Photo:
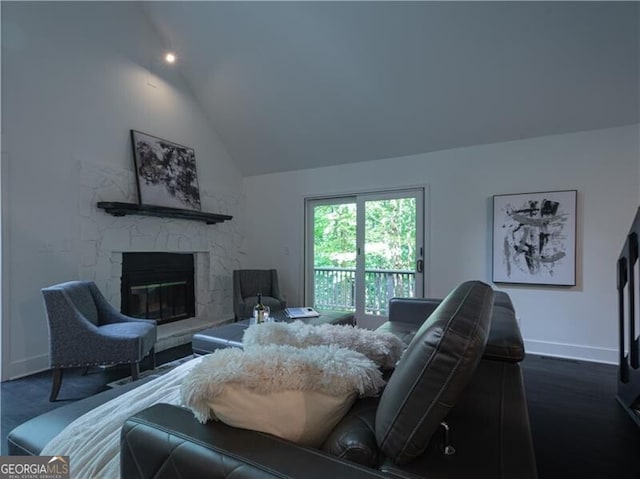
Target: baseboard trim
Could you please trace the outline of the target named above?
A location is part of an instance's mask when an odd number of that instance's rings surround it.
[[[49,369],[49,354],[44,354],[13,362],[8,365],[8,379],[11,380],[26,376]]]
[[[185,320],[158,326],[158,335],[155,347],[156,353],[191,342],[193,335],[197,332],[218,325],[233,321],[233,319],[227,317],[227,319],[215,321],[206,320],[195,318],[190,318]],[[7,365],[7,380],[13,380],[49,369],[49,354],[43,354],[12,362]]]
[[[538,354],[546,356],[568,358],[585,361],[612,364],[616,365],[618,362],[618,351],[614,349],[602,348],[564,343],[530,340],[525,340],[525,351],[529,354]]]
[[[578,360],[618,365],[618,351],[614,349],[602,348],[563,343],[532,340],[525,340],[525,351],[529,354],[538,354],[546,356],[569,358]],[[49,358],[48,354],[41,355],[13,362],[8,365],[8,379],[12,380],[49,369]]]

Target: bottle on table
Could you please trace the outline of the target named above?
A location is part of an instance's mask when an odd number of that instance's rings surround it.
[[[265,308],[263,304],[262,303],[262,297],[261,293],[258,293],[257,298],[257,303],[254,308],[254,316],[257,324],[260,324],[264,322],[265,318]]]

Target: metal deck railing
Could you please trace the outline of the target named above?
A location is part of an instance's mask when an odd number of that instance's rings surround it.
[[[415,297],[415,271],[405,270],[367,269],[365,273],[365,306],[366,314],[381,315],[385,317],[388,313],[388,300],[393,297]],[[315,290],[314,292],[315,302],[314,306],[319,309],[355,311],[355,268],[338,268],[316,267],[314,271]]]

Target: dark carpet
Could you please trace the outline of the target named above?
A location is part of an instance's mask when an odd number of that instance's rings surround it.
[[[49,397],[51,389],[51,373],[47,371],[35,374],[27,377],[0,383],[0,428],[2,436],[1,455],[6,455],[8,447],[6,441],[7,435],[14,427],[31,418],[74,401],[99,393],[108,389],[108,383],[130,376],[130,367],[126,365],[104,368],[92,368],[86,376],[82,376],[83,368],[65,370],[61,388],[56,402],[50,402]],[[191,343],[156,353],[156,367],[161,365],[192,354]],[[146,361],[142,361],[140,369],[142,373],[151,366]]]

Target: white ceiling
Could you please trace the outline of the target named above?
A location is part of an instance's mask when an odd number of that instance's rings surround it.
[[[149,2],[144,7],[166,45],[178,52],[178,67],[209,116],[216,131],[245,176],[413,154],[458,147],[636,123],[640,121],[639,67],[640,45],[640,3],[636,2],[175,2]]]

